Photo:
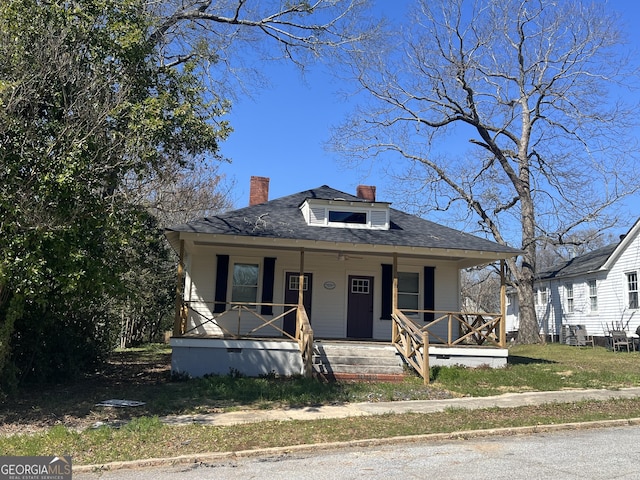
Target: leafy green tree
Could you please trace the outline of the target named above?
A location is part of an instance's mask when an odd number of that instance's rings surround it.
[[[149,226],[150,236],[147,244],[130,244],[126,253],[129,265],[137,265],[125,273],[125,283],[129,286],[125,297],[118,301],[112,300],[112,316],[120,320],[120,334],[119,345],[123,348],[137,345],[146,342],[155,342],[164,340],[164,332],[172,329],[175,305],[176,257],[163,236],[159,234],[157,226],[165,226],[185,223],[195,218],[207,216],[232,207],[230,190],[234,184],[226,181],[216,165],[200,164],[188,169],[176,168],[176,173],[158,178],[132,179],[127,185],[127,197],[133,203],[144,206],[158,224]]]
[[[230,129],[218,119],[224,112],[217,102],[206,103],[200,80],[192,73],[195,67],[188,62],[179,69],[161,66],[156,46],[147,39],[151,23],[141,0],[81,0],[66,2],[44,2],[37,0],[11,0],[0,4],[0,300],[0,367],[10,365],[14,375],[51,378],[51,374],[85,370],[110,348],[114,339],[104,299],[122,295],[126,291],[125,274],[131,267],[126,252],[130,245],[143,246],[157,242],[158,229],[145,207],[128,201],[123,185],[128,178],[141,178],[174,170],[196,155],[215,151]],[[12,375],[5,367],[5,381]]]
[[[330,0],[282,2],[278,0],[252,1],[44,0],[6,0],[0,3],[0,370],[5,385],[21,380],[66,376],[92,368],[114,345],[126,324],[129,342],[158,331],[172,278],[167,278],[168,252],[159,242],[162,222],[184,217],[187,212],[207,211],[228,203],[221,195],[193,195],[189,188],[200,185],[219,186],[216,175],[195,181],[185,180],[190,172],[198,172],[203,159],[218,162],[218,144],[231,130],[222,119],[237,88],[243,93],[256,77],[252,59],[285,58],[300,65],[322,54],[324,48],[338,46],[362,36],[348,26],[365,0]],[[145,324],[140,320],[153,311],[157,319]]]

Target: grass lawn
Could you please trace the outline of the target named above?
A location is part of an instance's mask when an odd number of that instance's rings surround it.
[[[410,376],[400,383],[360,383],[348,382],[326,383],[305,379],[214,377],[186,380],[171,379],[168,367],[170,351],[162,346],[116,352],[106,369],[76,384],[25,388],[17,395],[4,398],[0,406],[0,450],[5,455],[71,455],[77,465],[190,453],[228,451],[278,446],[491,428],[607,419],[640,417],[640,400],[621,400],[473,411],[451,410],[443,413],[394,415],[302,422],[276,422],[228,427],[195,426],[169,427],[159,421],[158,416],[189,413],[212,413],[237,409],[260,409],[354,402],[447,398],[462,396],[483,396],[511,392],[591,388],[614,389],[640,385],[640,353],[612,352],[600,347],[593,349],[550,344],[543,346],[515,346],[510,349],[509,365],[503,369],[432,368],[432,384],[424,386],[420,377]],[[95,403],[112,398],[144,401],[143,407],[121,409],[96,407]],[[100,421],[104,426],[93,428]]]

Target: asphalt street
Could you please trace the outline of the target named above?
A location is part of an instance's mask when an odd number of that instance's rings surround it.
[[[167,465],[145,469],[125,469],[108,472],[74,473],[74,480],[124,480],[215,479],[244,480],[257,478],[266,480],[286,478],[290,480],[314,478],[325,479],[352,479],[371,478],[500,480],[537,479],[572,480],[640,479],[640,426],[580,430],[568,430],[546,433],[507,436],[501,435],[463,440],[400,442],[393,444],[336,448],[272,453],[246,457],[223,457],[217,460],[175,466]]]

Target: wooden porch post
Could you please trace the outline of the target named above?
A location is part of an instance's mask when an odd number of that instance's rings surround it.
[[[303,289],[304,279],[304,257],[305,253],[303,247],[300,252],[300,263],[298,297],[298,307],[302,307],[304,303],[304,293]]]
[[[427,330],[422,333],[423,351],[423,357],[422,370],[421,374],[423,377],[423,381],[424,385],[428,385],[430,382],[430,370],[429,347],[429,334]]]
[[[398,308],[398,262],[397,253],[393,253],[393,274],[392,297],[392,313]]]
[[[500,265],[500,276],[501,280],[500,297],[501,316],[500,321],[500,339],[499,341],[502,348],[506,348],[506,264],[505,260],[501,260]]]
[[[296,338],[299,338],[299,333],[301,328],[300,313],[303,307],[304,303],[304,292],[303,288],[304,284],[304,257],[305,255],[304,248],[301,248],[300,253],[300,264],[299,275],[298,298],[298,307],[296,315]]]
[[[396,321],[393,316],[397,308],[397,289],[398,285],[397,276],[397,253],[393,253],[393,257],[392,274],[393,278],[392,285],[392,344],[396,344],[399,335],[398,326]]]
[[[179,261],[177,271],[176,296],[175,301],[175,313],[173,331],[173,336],[178,337],[182,335],[182,318],[181,314],[183,306],[183,290],[184,284],[183,280],[184,270],[184,240],[180,240]]]

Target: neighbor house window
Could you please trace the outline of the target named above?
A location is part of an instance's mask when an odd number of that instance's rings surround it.
[[[259,265],[255,264],[250,264],[238,263],[234,265],[233,276],[232,295],[231,302],[247,303],[256,303],[257,300],[259,269]]]
[[[405,309],[412,310],[419,310],[419,273],[403,272],[398,272],[398,307],[401,311]],[[409,315],[417,315],[417,312],[408,312]]]
[[[589,280],[588,283],[589,292],[590,306],[590,311],[595,312],[597,312],[598,308],[597,287],[597,285],[596,280]]]
[[[546,287],[541,289],[540,290],[540,301],[541,305],[545,306],[547,304],[548,300],[548,296]]]
[[[630,309],[638,309],[638,283],[637,272],[631,272],[627,274],[628,301],[629,301],[628,305]]]
[[[566,304],[567,312],[571,314],[574,310],[574,301],[573,284],[570,283],[565,285],[566,299]]]

